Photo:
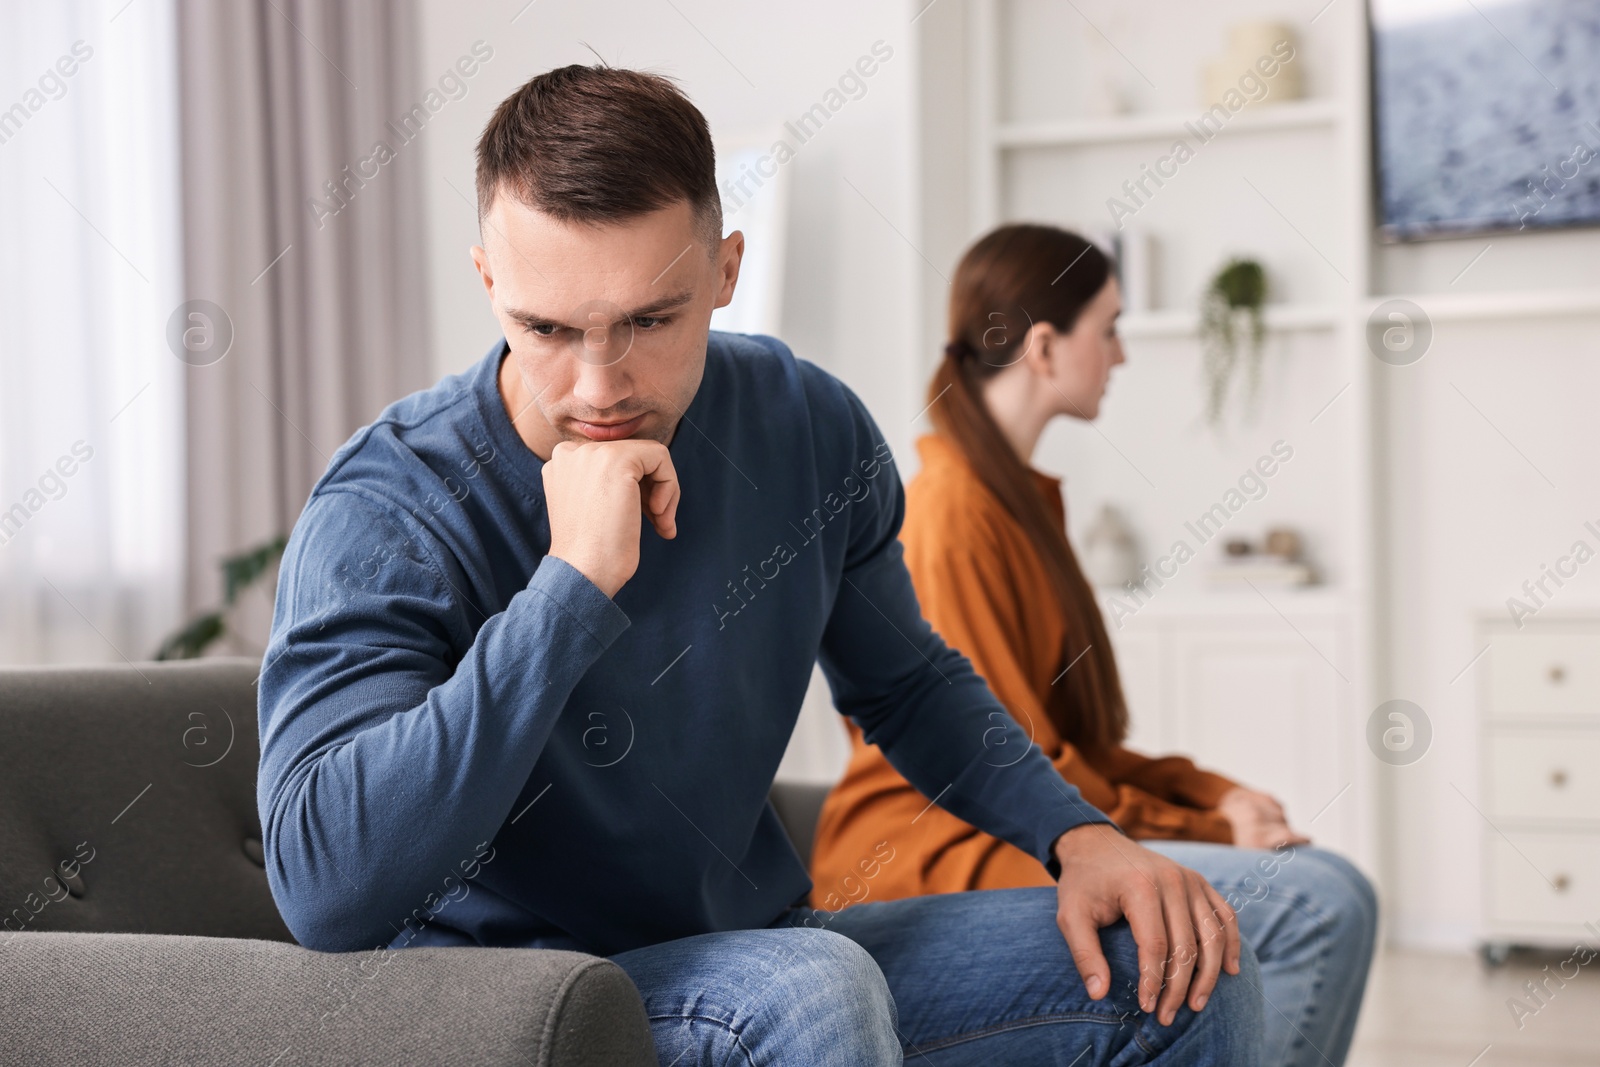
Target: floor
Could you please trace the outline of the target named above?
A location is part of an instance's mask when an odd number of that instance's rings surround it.
[[[1370,980],[1348,1067],[1593,1067],[1600,1064],[1600,954],[1588,960],[1572,952],[1538,953],[1519,949],[1501,966],[1489,969],[1475,956],[1388,949],[1380,955]],[[1524,982],[1562,973],[1565,961],[1565,974],[1579,973],[1563,985],[1550,977],[1542,1007],[1523,987]],[[1512,997],[1539,1011],[1515,1018],[1507,1003]]]

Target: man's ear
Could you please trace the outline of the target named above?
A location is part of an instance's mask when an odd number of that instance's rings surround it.
[[[492,303],[494,295],[494,285],[490,266],[486,250],[482,246],[475,245],[469,250],[473,263],[488,294]]]
[[[745,246],[745,241],[742,231],[736,230],[720,241],[717,257],[717,265],[720,278],[720,286],[713,308],[722,308],[730,303],[736,287]]]

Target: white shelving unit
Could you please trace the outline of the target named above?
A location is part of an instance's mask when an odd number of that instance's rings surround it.
[[[1591,289],[1583,290],[1561,290],[1461,293],[1416,293],[1373,296],[1367,299],[1372,308],[1392,299],[1404,299],[1421,306],[1434,322],[1456,322],[1531,319],[1547,320],[1555,318],[1600,315],[1600,290]]]
[[[1188,337],[1197,335],[1199,315],[1196,311],[1180,309],[1165,309],[1157,311],[1125,313],[1120,317],[1118,331],[1125,340]],[[1332,331],[1338,328],[1343,317],[1343,310],[1331,305],[1291,304],[1268,304],[1264,309],[1264,320],[1267,330],[1275,332],[1304,331]]]

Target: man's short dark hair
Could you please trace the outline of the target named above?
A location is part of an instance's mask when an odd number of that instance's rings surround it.
[[[715,154],[706,118],[672,81],[656,74],[601,65],[570,65],[533,77],[499,105],[478,142],[476,182],[480,225],[498,195],[509,194],[519,202],[562,221],[598,224],[621,222],[687,200],[713,251],[722,235],[721,205],[715,182]]]

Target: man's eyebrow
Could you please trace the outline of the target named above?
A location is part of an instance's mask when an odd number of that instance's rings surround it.
[[[653,316],[662,312],[676,309],[692,301],[695,294],[691,288],[667,295],[625,312],[625,317],[632,318]],[[557,326],[578,325],[565,323],[558,318],[544,315],[537,312],[509,308],[505,310],[508,317],[526,327],[538,325],[553,325]]]

